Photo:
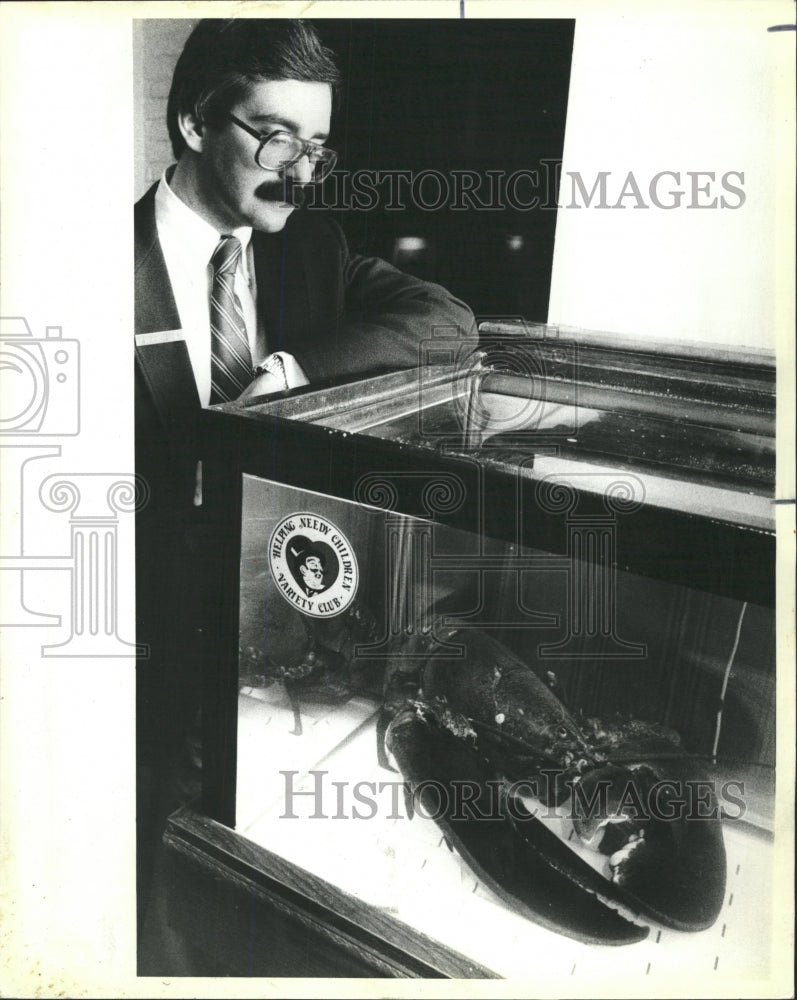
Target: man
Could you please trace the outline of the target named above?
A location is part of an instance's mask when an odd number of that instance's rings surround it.
[[[329,134],[332,102],[340,78],[330,54],[307,23],[265,20],[201,21],[188,40],[176,68],[168,104],[169,131],[177,163],[136,205],[136,325],[142,422],[148,418],[147,401],[164,416],[246,393],[276,391],[292,384],[417,365],[419,345],[439,326],[462,331],[463,344],[475,346],[472,313],[441,287],[406,276],[383,261],[351,255],[339,226],[316,212],[296,210],[304,199],[302,187],[323,178],[335,164],[335,154],[324,146]],[[238,358],[260,373],[237,391],[235,381],[211,390],[210,370],[217,352],[211,335],[214,268],[228,243],[235,258],[233,290],[242,310],[231,325],[246,327]],[[185,348],[157,350],[175,342],[157,337],[181,329]],[[162,374],[163,358],[175,369]]]
[[[343,378],[419,364],[419,346],[441,327],[461,336],[463,354],[475,346],[475,326],[471,310],[440,287],[405,275],[383,261],[351,255],[339,226],[327,217],[301,208],[304,187],[323,178],[335,164],[335,154],[327,146],[333,101],[339,85],[338,68],[311,26],[298,20],[202,20],[189,38],[175,69],[167,110],[168,126],[176,162],[135,207],[136,464],[148,490],[148,502],[137,518],[137,612],[139,641],[150,645],[150,659],[139,669],[138,708],[139,761],[158,778],[195,721],[203,655],[201,572],[198,561],[204,549],[201,500],[201,447],[194,429],[201,407],[247,395],[273,392],[329,378]],[[181,795],[163,791],[160,812]]]

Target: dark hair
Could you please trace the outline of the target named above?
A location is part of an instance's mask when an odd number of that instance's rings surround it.
[[[336,98],[340,75],[332,52],[323,45],[315,29],[306,21],[279,19],[203,19],[192,31],[176,64],[167,106],[167,125],[175,159],[179,158],[186,146],[178,125],[178,114],[190,111],[201,121],[220,126],[224,116],[245,93],[250,83],[266,80],[295,80],[329,83]]]

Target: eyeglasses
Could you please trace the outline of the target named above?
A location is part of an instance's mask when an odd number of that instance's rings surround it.
[[[314,171],[310,183],[317,183],[325,179],[333,169],[337,159],[337,153],[323,146],[302,139],[290,132],[281,129],[264,135],[230,113],[229,119],[260,142],[255,157],[255,163],[264,170],[281,171],[298,162],[305,155]]]

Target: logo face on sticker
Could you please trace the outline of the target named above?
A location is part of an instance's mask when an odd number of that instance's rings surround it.
[[[270,571],[283,597],[303,613],[315,617],[333,617],[346,609],[356,594],[358,583],[358,568],[356,558],[347,538],[331,521],[313,513],[296,513],[283,518],[272,532],[268,548]]]

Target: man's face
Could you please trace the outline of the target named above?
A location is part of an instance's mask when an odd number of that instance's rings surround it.
[[[231,121],[216,129],[205,125],[198,165],[199,196],[208,213],[225,232],[246,225],[263,232],[277,232],[282,230],[295,206],[285,202],[286,179],[299,186],[309,181],[312,172],[306,156],[282,172],[264,170],[254,161],[259,141]],[[263,135],[278,130],[288,131],[303,139],[323,145],[329,134],[331,110],[331,88],[327,83],[286,80],[252,83],[246,96],[231,108],[231,113]]]
[[[320,559],[314,556],[309,556],[300,568],[304,584],[308,589],[315,590],[320,590],[324,588],[323,575],[323,569]]]

